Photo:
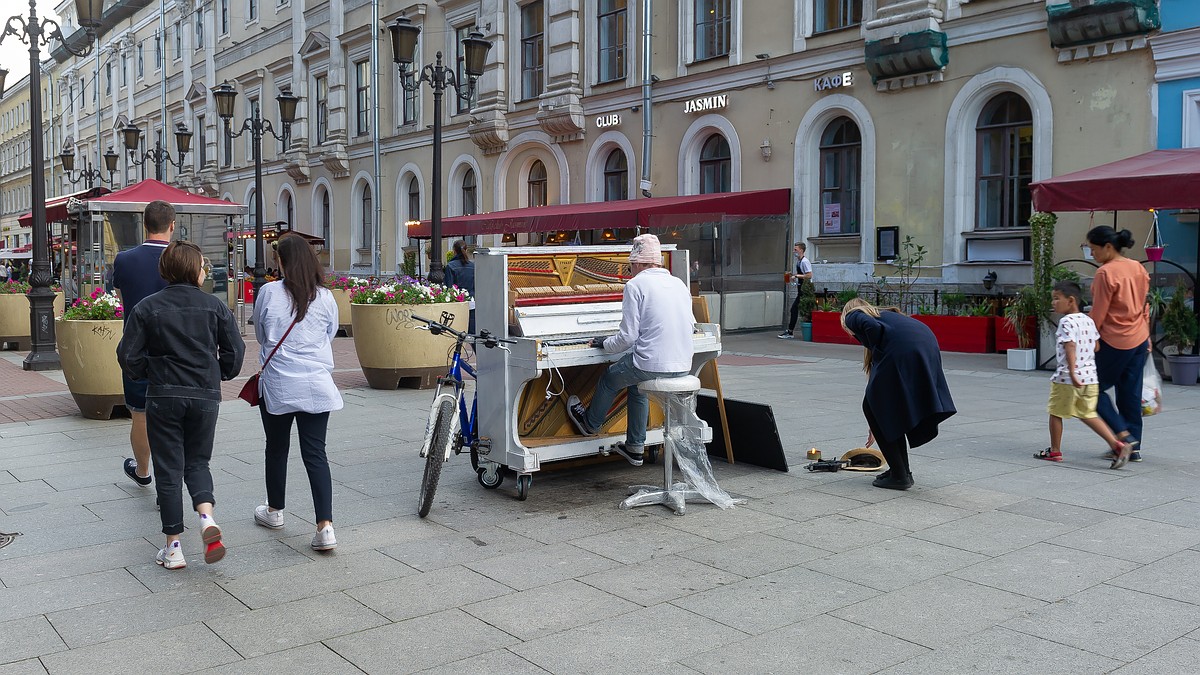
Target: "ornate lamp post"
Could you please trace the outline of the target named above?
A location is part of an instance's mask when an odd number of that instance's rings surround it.
[[[156,140],[154,148],[146,151],[139,156],[137,153],[140,146],[140,140],[142,133],[139,127],[131,123],[122,129],[123,144],[129,155],[130,161],[136,165],[141,166],[149,159],[155,163],[155,178],[160,181],[165,181],[165,169],[163,165],[168,163],[181,172],[184,165],[186,155],[190,150],[192,134],[182,122],[178,124],[175,133],[178,161],[174,160],[168,150],[162,146],[160,141]]]
[[[29,46],[30,63],[29,84],[33,144],[30,148],[33,246],[33,265],[30,277],[31,289],[27,295],[30,304],[31,336],[31,351],[22,363],[25,370],[47,370],[59,368],[60,361],[56,348],[53,312],[54,293],[51,289],[52,276],[49,258],[49,235],[45,211],[45,160],[42,140],[44,133],[42,119],[40,47],[49,45],[51,40],[58,40],[69,53],[81,57],[90,53],[95,36],[95,30],[101,23],[104,0],[76,0],[76,7],[79,25],[86,29],[87,40],[79,52],[69,44],[55,20],[39,19],[36,13],[36,0],[30,0],[28,17],[13,16],[8,19],[0,36],[0,43],[6,36],[13,35]],[[0,95],[3,91],[3,78],[0,78]]]
[[[265,281],[263,225],[262,167],[261,148],[263,133],[269,133],[286,145],[290,134],[290,126],[294,122],[297,104],[299,99],[288,90],[281,92],[276,98],[279,107],[282,132],[277,134],[269,120],[262,119],[259,108],[255,108],[253,117],[245,120],[237,133],[232,132],[231,125],[237,92],[227,81],[212,89],[218,116],[223,120],[225,132],[231,138],[239,137],[248,130],[251,134],[253,155],[255,167],[255,257],[253,286],[255,299],[257,299],[259,291]]]
[[[454,69],[442,65],[442,51],[437,51],[435,64],[424,66],[419,75],[408,70],[414,60],[417,42],[421,29],[401,15],[389,28],[394,58],[399,70],[401,84],[406,91],[413,92],[419,89],[422,82],[429,83],[434,93],[432,149],[433,155],[431,191],[432,211],[431,238],[431,264],[428,280],[436,284],[444,280],[441,232],[442,156],[442,96],[447,87],[451,87],[459,98],[465,102],[473,96],[477,79],[482,75],[487,55],[492,45],[476,30],[464,39],[464,71],[468,79],[466,83],[458,82]]]
[[[89,157],[84,160],[84,167],[80,171],[78,177],[73,177],[75,154],[73,147],[67,147],[58,155],[63,169],[72,185],[84,180],[86,188],[91,189],[96,181],[112,185],[114,181],[113,174],[117,168],[119,156],[111,147],[103,156],[105,168],[108,174],[108,180],[104,179],[104,174],[98,166],[94,168]]]

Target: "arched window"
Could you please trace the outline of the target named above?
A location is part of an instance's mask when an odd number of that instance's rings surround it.
[[[324,246],[326,250],[332,250],[331,227],[331,214],[330,195],[328,189],[322,189],[320,211],[319,215],[320,231],[324,241]]]
[[[731,191],[731,182],[732,172],[730,147],[726,139],[720,134],[713,134],[704,144],[701,151],[699,163],[700,167],[700,193],[705,194],[727,192]]]
[[[527,181],[528,185],[528,206],[544,206],[548,204],[547,191],[547,172],[544,163],[536,159],[530,168]]]
[[[281,214],[286,224],[285,227],[286,230],[293,230],[295,225],[294,216],[294,211],[292,198],[290,192],[284,191],[281,197]]]
[[[977,134],[976,175],[977,180],[976,201],[976,229],[1027,227],[1031,211],[1031,195],[1029,187],[1033,170],[1033,117],[1029,104],[1016,93],[1004,93],[993,98],[984,106],[976,126]]]
[[[472,215],[478,213],[478,206],[476,176],[473,169],[468,168],[462,177],[461,190],[462,215]]]
[[[827,126],[821,137],[820,148],[820,169],[821,211],[818,215],[822,223],[820,235],[858,233],[861,214],[861,160],[862,140],[859,128],[850,118],[843,116],[835,119]]]
[[[414,175],[410,180],[408,186],[408,220],[413,221],[419,221],[421,218],[420,214],[421,210],[420,208],[421,204],[420,187],[417,177]]]
[[[373,203],[371,187],[369,184],[364,184],[360,202],[361,212],[361,227],[360,246],[359,250],[363,264],[367,264],[371,261],[370,254],[374,247]]]
[[[604,201],[611,201],[624,200],[628,199],[628,169],[626,156],[620,148],[613,150],[606,160],[604,168]]]

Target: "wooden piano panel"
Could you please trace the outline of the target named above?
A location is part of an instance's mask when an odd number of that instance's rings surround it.
[[[568,397],[573,394],[580,397],[585,405],[589,403],[597,383],[610,364],[601,363],[588,365],[562,368],[558,370],[566,382],[561,394],[546,400],[545,393],[551,377],[551,371],[526,383],[518,401],[518,434],[523,443],[535,445],[546,439],[561,441],[573,440],[582,437],[566,415]],[[602,434],[623,434],[627,427],[626,392],[618,393],[611,407],[606,421],[601,430]],[[664,422],[664,412],[651,400],[648,429],[661,427]],[[562,386],[555,373],[551,392],[558,392]]]

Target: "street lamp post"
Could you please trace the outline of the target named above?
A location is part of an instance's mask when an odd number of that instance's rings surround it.
[[[36,371],[60,368],[60,361],[56,346],[53,311],[54,293],[51,289],[52,277],[49,259],[49,236],[45,210],[45,176],[41,90],[41,70],[40,47],[49,45],[51,40],[58,40],[69,53],[81,57],[90,53],[103,11],[104,0],[76,0],[79,25],[86,29],[87,40],[81,50],[77,51],[67,42],[58,23],[50,19],[39,19],[36,13],[36,0],[29,0],[29,17],[13,16],[8,19],[0,36],[0,43],[8,35],[16,36],[29,46],[30,64],[29,76],[31,136],[34,140],[30,146],[33,247],[33,264],[30,279],[31,289],[27,295],[30,304],[31,350],[23,362],[23,369]],[[3,80],[0,78],[0,94],[3,94]]]
[[[393,49],[394,61],[398,66],[401,84],[405,91],[413,92],[419,89],[422,82],[430,83],[434,95],[433,118],[431,204],[431,264],[428,278],[431,282],[441,284],[444,278],[442,255],[441,224],[442,160],[442,97],[446,88],[451,87],[460,100],[469,101],[473,95],[477,78],[482,75],[486,57],[492,45],[476,30],[464,39],[464,70],[468,80],[465,84],[458,82],[454,69],[443,65],[441,51],[437,51],[435,64],[424,66],[419,75],[408,70],[414,60],[417,42],[421,29],[402,16],[388,27]]]
[[[212,89],[218,115],[224,123],[225,133],[232,138],[237,138],[247,131],[251,133],[253,156],[255,167],[255,235],[256,249],[253,286],[255,300],[260,289],[265,282],[263,224],[262,166],[261,147],[263,133],[269,133],[287,146],[291,125],[294,121],[298,99],[288,90],[281,92],[276,98],[279,107],[282,132],[277,134],[269,120],[262,119],[259,107],[255,107],[252,117],[245,120],[237,133],[232,132],[231,125],[237,92],[227,81]]]
[[[73,177],[75,156],[74,147],[67,147],[60,153],[59,157],[63,169],[69,182],[75,184],[84,181],[86,188],[91,189],[96,182],[105,183],[112,185],[114,181],[113,173],[116,171],[119,155],[110,147],[103,157],[108,176],[108,180],[105,180],[103,171],[98,167],[93,168],[90,157],[85,157],[84,166],[80,171],[78,177]]]
[[[165,171],[164,164],[169,164],[175,167],[178,171],[182,171],[185,161],[186,154],[190,151],[190,146],[192,134],[182,122],[178,124],[175,133],[178,161],[174,160],[169,151],[156,139],[154,148],[146,151],[139,156],[137,152],[140,146],[141,130],[135,125],[130,123],[122,129],[123,145],[128,152],[130,161],[134,164],[140,166],[149,160],[155,163],[155,178],[160,181],[165,181]]]

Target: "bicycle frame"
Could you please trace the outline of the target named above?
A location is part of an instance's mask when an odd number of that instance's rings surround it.
[[[437,413],[443,400],[451,400],[457,409],[457,429],[453,429],[447,447],[436,449],[444,454],[443,461],[448,461],[455,448],[472,447],[478,442],[476,422],[477,404],[477,390],[473,397],[470,413],[467,412],[465,398],[463,394],[465,382],[463,378],[464,371],[471,379],[476,379],[476,370],[462,358],[462,349],[465,338],[457,339],[448,374],[439,378],[419,456],[425,458],[431,450],[432,436]],[[446,385],[453,386],[453,393],[443,392]]]

